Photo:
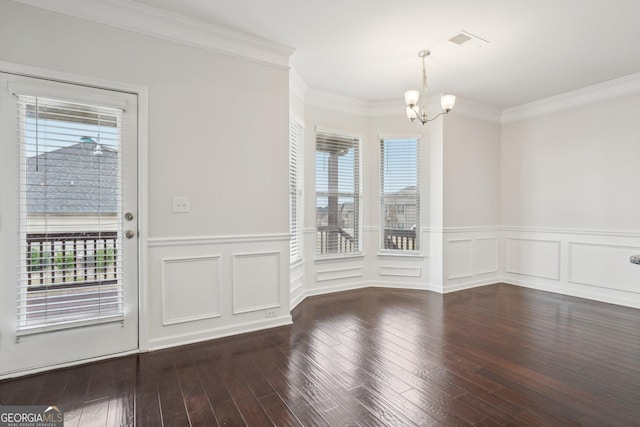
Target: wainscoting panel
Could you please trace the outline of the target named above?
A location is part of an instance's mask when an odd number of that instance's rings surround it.
[[[162,263],[162,303],[163,325],[169,325],[218,317],[220,316],[221,259],[219,255],[182,258],[163,258]]]
[[[498,272],[498,239],[495,237],[480,237],[475,239],[474,244],[474,272],[476,275],[480,275]]]
[[[422,271],[421,267],[405,266],[383,265],[379,265],[379,275],[384,276],[409,277],[421,277]]]
[[[447,239],[446,265],[447,280],[465,278],[473,277],[473,239],[469,238],[462,239]]]
[[[640,253],[640,247],[605,244],[574,242],[569,242],[569,282],[631,292],[640,293],[640,266],[634,265],[629,262],[630,256]]]
[[[527,238],[510,237],[506,239],[506,272],[522,275],[555,280],[560,280],[560,240],[547,240]]]
[[[290,324],[292,319],[290,315],[289,233],[278,234],[239,235],[154,238],[149,240],[148,250],[149,268],[148,293],[141,295],[141,301],[148,309],[148,338],[142,337],[142,349],[152,350],[217,338],[230,335]],[[300,272],[304,271],[304,265],[300,265],[297,277],[293,282],[302,291]]]
[[[233,314],[237,314],[280,307],[280,252],[261,252],[255,253],[233,254]]]
[[[504,227],[501,233],[503,243],[500,247],[501,275],[504,282],[532,288],[632,307],[640,308],[640,266],[631,264],[629,260],[630,256],[640,253],[640,233],[633,232],[598,230],[544,229],[523,227]]]
[[[333,280],[352,278],[361,277],[363,276],[362,267],[360,266],[355,266],[353,267],[342,267],[316,271],[316,281],[319,282]]]
[[[476,227],[448,227],[443,229],[443,266],[444,270],[442,274],[443,282],[442,287],[432,286],[433,290],[445,293],[491,284],[499,281],[498,244],[498,228],[490,226],[480,226]]]

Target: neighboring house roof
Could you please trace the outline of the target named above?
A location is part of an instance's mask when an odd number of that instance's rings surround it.
[[[26,195],[27,213],[32,214],[44,213],[71,214],[117,213],[118,175],[118,152],[98,144],[90,138],[84,137],[82,142],[27,158],[26,162],[27,174],[27,191]]]

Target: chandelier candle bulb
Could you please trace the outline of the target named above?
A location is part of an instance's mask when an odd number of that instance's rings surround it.
[[[407,106],[412,107],[418,104],[419,96],[419,91],[415,90],[409,90],[405,92],[405,101],[407,105]]]
[[[455,95],[447,94],[446,94],[441,97],[441,105],[442,109],[446,112],[448,112],[452,110],[455,104],[456,99]]]

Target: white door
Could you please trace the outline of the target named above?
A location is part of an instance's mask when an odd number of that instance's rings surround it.
[[[138,349],[138,286],[137,97],[131,94],[4,73],[0,75],[0,377]]]

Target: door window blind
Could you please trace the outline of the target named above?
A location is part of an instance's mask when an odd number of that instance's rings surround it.
[[[17,94],[17,126],[21,157],[20,174],[20,227],[19,250],[20,254],[17,307],[18,319],[17,326],[18,334],[123,319],[123,304],[120,213],[121,187],[120,169],[121,113],[120,109]]]
[[[360,140],[356,138],[323,132],[316,132],[316,212],[317,236],[316,253],[320,255],[343,254],[361,252],[360,215]]]
[[[420,165],[419,152],[419,139],[381,139],[380,144],[380,162],[381,224],[382,234],[381,248],[385,250],[404,251],[417,251],[419,247],[419,223],[420,213],[419,180]]]

